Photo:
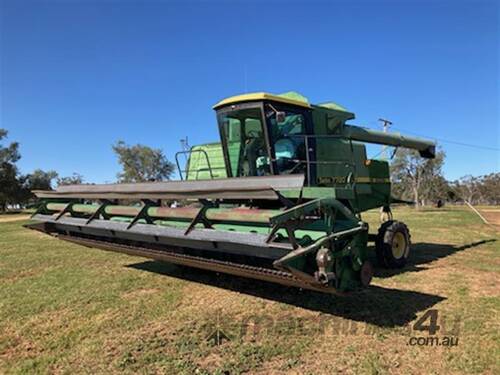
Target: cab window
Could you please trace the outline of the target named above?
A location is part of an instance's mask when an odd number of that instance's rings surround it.
[[[221,113],[219,116],[219,123],[221,124],[231,175],[235,177],[240,176],[258,176],[270,174],[269,160],[262,121],[262,113],[260,108],[247,108]]]
[[[276,108],[270,105],[266,110],[266,116],[269,126],[270,140],[271,146],[274,151],[274,156],[275,167],[277,174],[283,174],[304,173],[306,169],[306,158],[305,141],[306,129],[305,118],[302,113],[291,111],[282,111],[278,117]]]

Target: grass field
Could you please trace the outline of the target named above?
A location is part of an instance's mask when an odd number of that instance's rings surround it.
[[[189,374],[222,373],[365,373],[369,374],[388,373],[500,373],[500,234],[466,209],[448,209],[417,212],[406,208],[396,210],[395,217],[406,222],[412,231],[413,253],[411,263],[404,270],[378,271],[371,287],[360,293],[339,297],[298,290],[250,280],[180,267],[69,244],[23,228],[22,221],[0,221],[0,373],[184,373]],[[439,330],[432,336],[428,332],[413,330],[413,324],[430,310],[437,310]],[[411,345],[411,338],[435,336],[441,340],[447,337],[459,338],[454,346]],[[376,212],[365,215],[372,228],[378,228]],[[221,345],[215,345],[214,332],[223,338]]]

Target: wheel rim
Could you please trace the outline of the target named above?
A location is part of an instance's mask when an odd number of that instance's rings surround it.
[[[401,258],[405,255],[406,251],[407,243],[406,238],[403,233],[399,232],[396,232],[394,236],[392,243],[392,253],[394,257],[394,258],[399,259]]]

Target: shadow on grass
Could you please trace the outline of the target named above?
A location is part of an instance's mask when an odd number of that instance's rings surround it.
[[[394,327],[403,326],[415,319],[418,312],[428,309],[445,298],[437,295],[372,286],[365,290],[342,297],[284,286],[277,284],[198,269],[155,261],[147,261],[126,266],[136,269],[160,274],[226,289],[311,310],[362,322],[370,323],[382,327]]]
[[[418,272],[427,269],[421,265],[423,265],[439,259],[447,257],[456,253],[488,243],[497,241],[495,239],[488,239],[474,242],[460,246],[455,246],[447,244],[419,243],[412,244],[410,258],[406,266],[400,269],[391,269],[375,268],[375,277],[386,278],[400,274],[410,272]],[[374,253],[373,246],[372,248],[373,252]]]

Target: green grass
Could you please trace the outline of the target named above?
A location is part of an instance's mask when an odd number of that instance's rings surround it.
[[[372,288],[343,298],[292,289],[260,282],[169,265],[66,243],[24,228],[21,221],[0,222],[0,373],[183,373],[187,374],[260,373],[330,373],[335,372],[376,374],[385,373],[500,373],[500,354],[499,315],[500,235],[467,210],[452,208],[416,211],[402,207],[396,210],[395,217],[405,222],[411,228],[414,253],[410,264],[403,270],[378,270]],[[428,334],[412,331],[412,324],[429,309],[438,309],[441,338],[458,318],[459,346],[452,348],[407,346],[409,337]],[[218,346],[206,339],[218,326],[231,339]],[[364,215],[373,231],[378,227],[378,212],[370,212]]]

